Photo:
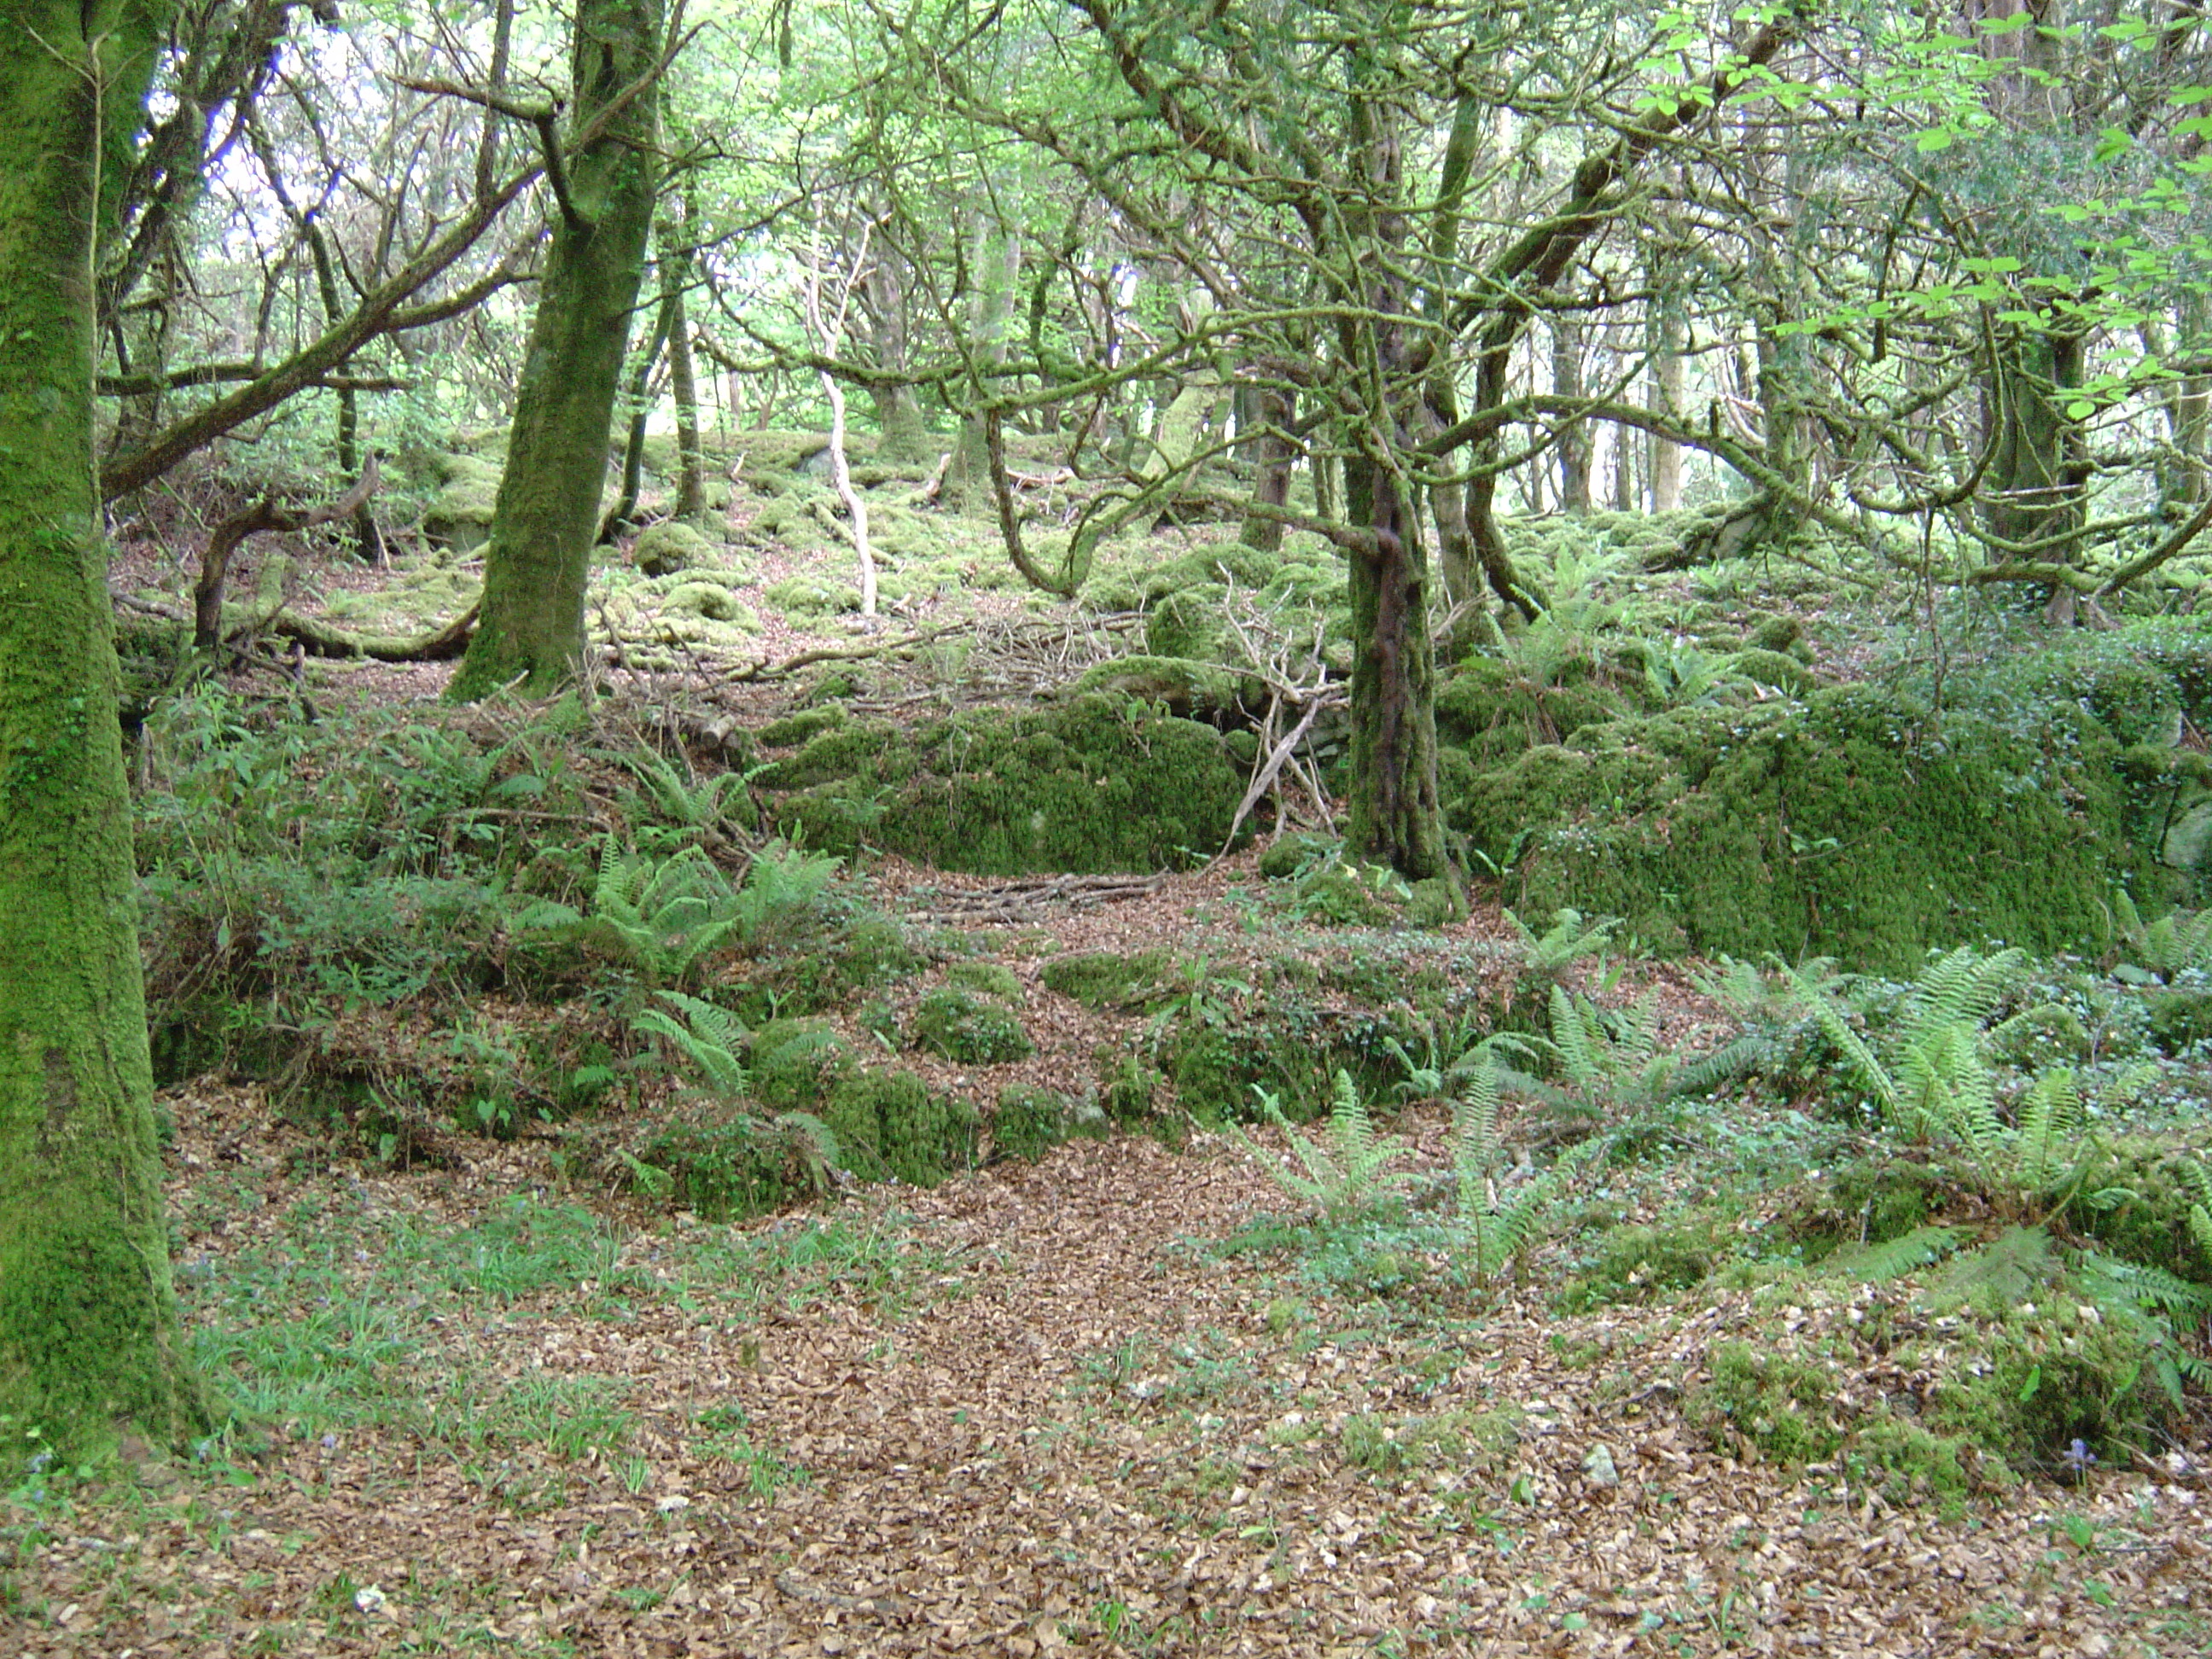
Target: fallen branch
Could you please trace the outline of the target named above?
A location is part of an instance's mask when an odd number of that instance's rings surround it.
[[[258,503],[223,519],[211,532],[202,557],[200,572],[194,588],[194,651],[212,653],[222,645],[222,605],[229,564],[240,546],[252,535],[270,531],[295,532],[350,516],[368,501],[378,484],[380,471],[379,459],[372,455],[356,485],[337,501],[318,508],[301,510],[280,507],[273,495],[265,495]]]
[[[823,662],[856,660],[934,641],[972,626],[968,623],[952,623],[923,633],[884,641],[874,644],[847,649],[823,648],[801,653],[777,665],[764,658],[749,668],[734,671],[726,677],[732,682],[752,683],[786,677],[799,669]]]

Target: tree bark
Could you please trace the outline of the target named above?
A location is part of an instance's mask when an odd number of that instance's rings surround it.
[[[578,678],[585,660],[585,596],[607,461],[610,426],[659,180],[655,150],[657,98],[640,94],[594,140],[565,158],[568,174],[546,261],[486,554],[486,576],[477,629],[447,693],[451,701],[471,701],[514,684],[527,696],[544,696]],[[660,0],[580,0],[575,18],[572,83],[575,120],[583,124],[654,66],[660,51]]]
[[[1252,391],[1255,428],[1251,452],[1257,468],[1251,496],[1255,506],[1280,508],[1288,505],[1292,466],[1298,449],[1287,430],[1295,418],[1295,396],[1290,388],[1269,383],[1239,388]],[[1285,526],[1279,519],[1255,514],[1247,517],[1239,537],[1243,544],[1265,551],[1275,551],[1280,548]]]
[[[1571,516],[1583,516],[1590,511],[1592,445],[1587,424],[1578,420],[1570,422],[1561,432],[1558,441],[1559,494],[1563,510]],[[1553,319],[1553,383],[1555,394],[1564,398],[1578,398],[1583,395],[1582,331],[1574,319],[1562,317]]]
[[[0,1435],[19,1462],[33,1431],[58,1451],[95,1447],[126,1421],[167,1442],[206,1427],[210,1404],[183,1353],[170,1273],[138,948],[130,806],[116,709],[119,691],[94,465],[94,227],[112,222],[100,158],[129,153],[167,15],[160,0],[6,0],[0,15]]]

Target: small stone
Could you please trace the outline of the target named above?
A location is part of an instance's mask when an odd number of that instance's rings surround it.
[[[1601,1443],[1594,1447],[1583,1461],[1583,1470],[1591,1485],[1603,1488],[1610,1488],[1619,1486],[1620,1477],[1612,1455],[1607,1445]]]

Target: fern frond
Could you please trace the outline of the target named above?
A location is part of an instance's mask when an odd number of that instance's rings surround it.
[[[1898,1085],[1863,1038],[1852,1028],[1832,997],[1812,985],[1798,969],[1784,969],[1787,977],[1805,998],[1824,1036],[1843,1057],[1843,1070],[1849,1079],[1869,1092],[1887,1111],[1893,1111],[1900,1097]]]
[[[810,1112],[793,1110],[780,1114],[775,1122],[787,1137],[817,1195],[828,1189],[834,1174],[842,1169],[843,1162],[842,1145],[836,1133],[823,1119]]]
[[[1745,1035],[1716,1050],[1681,1065],[1674,1073],[1668,1091],[1674,1097],[1704,1094],[1754,1073],[1782,1056],[1782,1046],[1771,1036],[1760,1032]]]
[[[1926,1224],[1893,1239],[1880,1243],[1853,1246],[1836,1251],[1820,1264],[1816,1271],[1823,1276],[1849,1278],[1869,1284],[1881,1283],[1916,1272],[1954,1253],[1969,1235],[1962,1229]]]
[[[2026,953],[2015,946],[1985,957],[1969,946],[1960,946],[1929,964],[1915,984],[1906,1003],[1914,1026],[1944,1026],[1964,1022],[1978,1029],[1987,1023],[2016,977]]]
[[[2212,1312],[2212,1285],[2197,1283],[2158,1267],[2090,1251],[2082,1253],[2077,1263],[2083,1285],[2103,1305],[2108,1291],[2124,1296],[2137,1308],[2162,1314],[2198,1316]]]

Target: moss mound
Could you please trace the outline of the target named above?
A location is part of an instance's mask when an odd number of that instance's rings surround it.
[[[1172,957],[1164,951],[1154,950],[1133,953],[1092,952],[1073,954],[1044,963],[1038,975],[1047,988],[1093,1008],[1104,1008],[1123,1002],[1161,983],[1172,964]]]
[[[715,546],[694,526],[677,520],[667,520],[652,525],[638,535],[630,550],[631,562],[640,572],[649,576],[661,576],[713,562]]]
[[[842,1079],[832,1091],[821,1115],[837,1138],[849,1168],[865,1176],[884,1176],[917,1186],[933,1186],[975,1164],[981,1115],[967,1103],[932,1093],[918,1077],[905,1071],[861,1073]]]
[[[1954,709],[1939,721],[1910,696],[1857,685],[1818,692],[1804,704],[1761,708],[1692,708],[1577,728],[1566,743],[1542,744],[1500,766],[1465,761],[1448,769],[1450,819],[1497,867],[1510,869],[1510,899],[1523,913],[1546,914],[1565,906],[1621,915],[1646,942],[1736,955],[1826,953],[1875,970],[1909,970],[1931,945],[2000,939],[2047,953],[2100,941],[2109,931],[2108,893],[2116,878],[2143,891],[2160,885],[2146,848],[2145,806],[2122,775],[2120,743],[2077,703],[2044,704],[2028,730]]]
[[[1105,1111],[1094,1101],[1078,1100],[1052,1090],[1015,1085],[1001,1091],[989,1123],[994,1155],[1032,1162],[1054,1146],[1079,1136],[1103,1138],[1111,1131]]]
[[[1244,781],[1218,733],[1210,728],[1103,696],[1081,696],[1058,708],[1030,712],[976,711],[906,732],[888,722],[855,722],[817,737],[757,780],[761,788],[787,793],[776,810],[786,830],[816,848],[849,854],[863,842],[942,868],[982,874],[1151,870],[1209,854],[1224,841]]]
[[[1002,1006],[979,1000],[961,990],[948,987],[928,993],[916,1008],[912,1030],[915,1044],[960,1064],[1000,1064],[1029,1058],[1036,1050],[1018,1017]]]

